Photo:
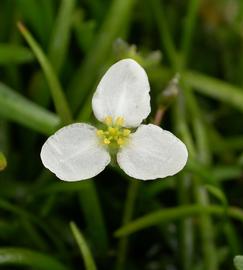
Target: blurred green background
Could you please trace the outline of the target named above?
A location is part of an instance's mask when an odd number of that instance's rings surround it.
[[[182,1],[142,0],[0,0],[0,269],[21,269],[70,270],[74,269],[157,270],[234,270],[233,259],[236,255],[243,254],[243,47],[243,0],[186,0]],[[93,179],[72,183],[62,182],[43,167],[39,155],[41,147],[46,138],[61,126],[74,121],[95,123],[91,108],[91,98],[99,80],[109,66],[120,59],[129,57],[136,60],[146,69],[151,84],[152,112],[147,121],[152,123],[157,111],[163,111],[161,126],[172,131],[186,143],[190,153],[188,163],[184,170],[174,177],[145,182],[127,178],[118,168],[110,167]],[[180,76],[179,85],[173,81],[174,76]],[[243,269],[238,262],[238,270]]]

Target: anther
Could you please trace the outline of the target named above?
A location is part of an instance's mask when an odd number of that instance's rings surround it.
[[[117,143],[117,144],[121,146],[123,143],[124,145],[124,139],[120,138],[118,138]]]
[[[103,140],[103,142],[104,144],[109,145],[110,144],[110,140],[106,138]]]
[[[126,136],[130,135],[131,131],[128,129],[124,129],[123,131],[123,135]]]
[[[115,125],[119,126],[123,126],[124,122],[124,118],[122,117],[117,117],[115,123]]]
[[[100,136],[104,135],[104,131],[102,130],[97,130],[96,133],[99,137]]]
[[[107,116],[106,118],[105,116],[104,123],[108,126],[112,125],[112,121],[113,123],[112,118],[111,116]]]
[[[117,133],[117,129],[113,127],[109,127],[108,130],[111,135],[115,135]]]

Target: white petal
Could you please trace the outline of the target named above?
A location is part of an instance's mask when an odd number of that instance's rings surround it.
[[[128,144],[121,149],[117,156],[117,160],[121,168],[131,177],[143,180],[149,180],[166,177],[177,173],[185,166],[188,156],[187,148],[184,143],[171,133],[168,131],[164,130],[157,126],[151,124],[147,125],[141,125],[134,134],[132,134]]]
[[[92,99],[92,105],[94,113],[97,119],[102,122],[106,116],[111,116],[113,119],[119,117],[123,117],[125,121],[124,126],[131,127],[137,127],[149,114],[151,110],[150,105],[150,96],[149,94],[150,88],[147,75],[145,71],[138,63],[131,59],[124,59],[111,66],[102,78]]]
[[[110,162],[110,155],[99,143],[95,128],[87,124],[76,123],[62,128],[53,135],[47,139],[41,150],[41,159],[45,167],[57,175],[56,176],[62,180],[69,181],[76,181],[90,178],[100,173]]]

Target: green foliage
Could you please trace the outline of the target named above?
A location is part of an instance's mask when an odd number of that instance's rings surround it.
[[[242,34],[243,16],[243,3],[237,0],[213,1],[208,0],[166,1],[107,0],[101,1],[47,0],[2,0],[0,4],[0,241],[0,269],[79,269],[82,264],[89,270],[99,269],[134,270],[140,269],[211,270],[231,270],[233,257],[236,270],[242,270],[242,256],[234,256],[243,253],[243,216],[242,175],[243,127],[242,123],[243,103],[243,38]],[[151,84],[152,110],[149,120],[177,134],[186,144],[189,150],[189,161],[182,173],[166,179],[146,182],[131,180],[115,167],[110,167],[94,179],[72,183],[59,181],[42,166],[39,155],[44,140],[64,124],[82,121],[93,122],[91,99],[98,82],[105,70],[114,62],[125,57],[135,58],[146,70]]]
[[[85,265],[85,269],[88,270],[96,270],[96,267],[93,259],[89,249],[85,240],[82,234],[79,230],[75,223],[73,222],[71,222],[70,225],[72,232],[76,241],[79,246],[82,257],[83,255]]]
[[[24,266],[28,266],[36,268],[34,269],[45,270],[65,270],[69,269],[67,268],[59,262],[47,255],[37,252],[30,250],[19,248],[1,248],[0,251],[0,265],[9,265]]]

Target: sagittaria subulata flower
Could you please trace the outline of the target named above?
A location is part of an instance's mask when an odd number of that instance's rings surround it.
[[[143,180],[149,180],[159,178],[163,178],[177,173],[185,166],[188,156],[188,152],[185,144],[170,132],[152,124],[145,125],[140,123],[147,118],[151,110],[150,101],[150,88],[148,78],[146,72],[138,63],[131,59],[125,59],[116,63],[110,67],[101,80],[92,99],[92,106],[95,117],[103,124],[103,128],[99,129],[89,124],[83,123],[75,123],[64,127],[48,138],[41,150],[41,158],[44,166],[54,173],[62,180],[69,181],[77,181],[92,178],[101,172],[111,161],[111,155],[116,155],[117,162],[122,170],[131,177]]]

